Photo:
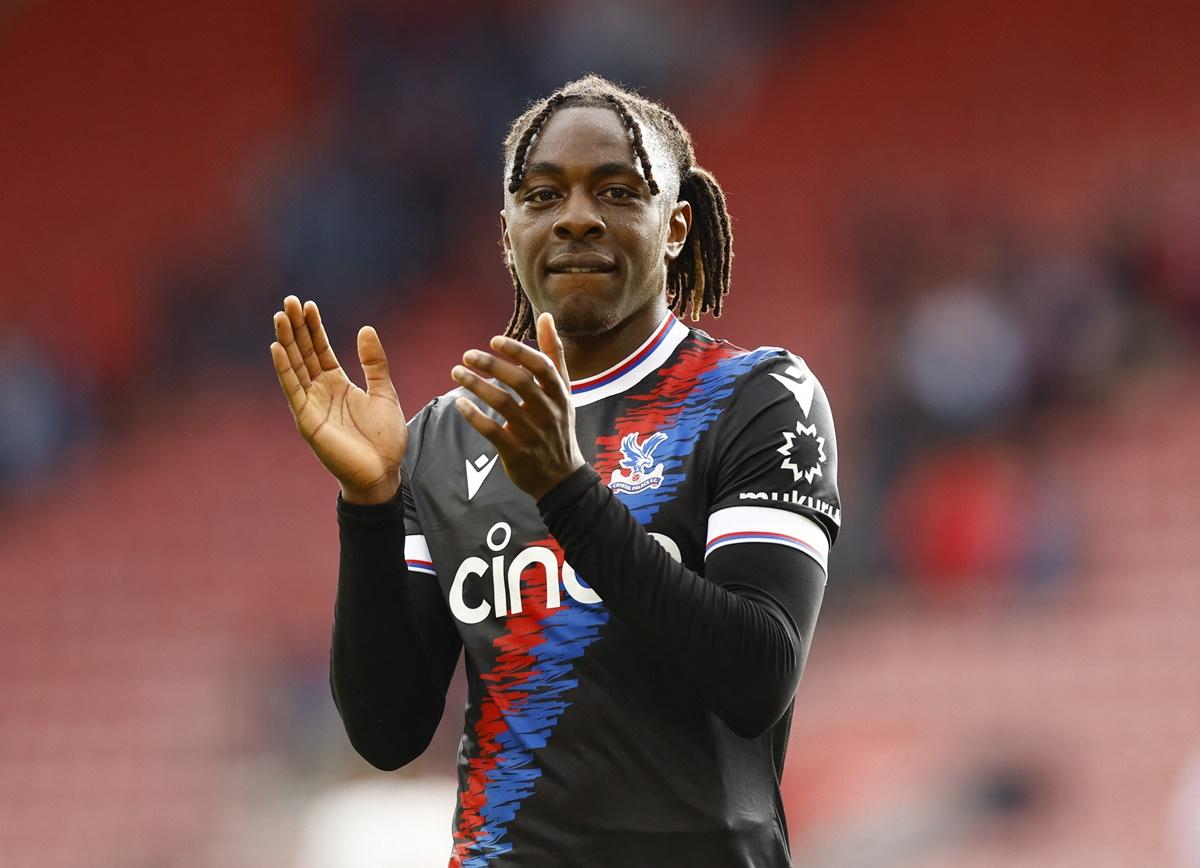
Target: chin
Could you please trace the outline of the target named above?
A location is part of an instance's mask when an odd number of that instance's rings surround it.
[[[616,307],[608,300],[584,294],[573,294],[546,308],[553,314],[557,330],[561,334],[572,336],[586,336],[603,334],[615,326],[618,320]]]

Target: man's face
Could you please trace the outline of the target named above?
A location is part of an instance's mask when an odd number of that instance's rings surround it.
[[[643,127],[643,140],[661,193],[653,197],[637,166],[634,150],[621,119],[608,108],[570,107],[556,111],[542,128],[528,155],[522,186],[507,198],[501,217],[503,240],[521,283],[536,312],[551,312],[561,333],[568,335],[599,335],[639,314],[657,318],[664,314],[666,263],[680,254],[692,217],[688,203],[676,202],[679,182],[669,158],[651,129]]]

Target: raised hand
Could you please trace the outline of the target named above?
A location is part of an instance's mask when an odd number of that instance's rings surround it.
[[[507,474],[515,485],[539,500],[556,485],[585,463],[576,440],[574,428],[574,408],[570,400],[569,380],[562,346],[551,315],[544,312],[537,320],[537,339],[541,352],[511,338],[495,336],[490,343],[491,353],[475,350],[468,351],[463,357],[464,364],[453,368],[451,374],[455,380],[501,414],[507,422],[502,425],[482,412],[467,398],[459,398],[455,406],[468,422],[496,447]],[[516,390],[520,403],[509,393],[474,372],[483,372]]]
[[[339,364],[331,348],[316,303],[310,300],[302,305],[295,295],[285,298],[282,311],[275,312],[273,320],[277,341],[270,348],[277,374],[298,429],[323,465],[340,481],[344,500],[357,503],[381,503],[391,499],[400,486],[400,468],[407,442],[407,428],[378,334],[368,325],[358,331],[357,348],[367,387],[365,391],[352,383]]]

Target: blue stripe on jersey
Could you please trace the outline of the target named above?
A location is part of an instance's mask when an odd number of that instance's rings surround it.
[[[648,524],[661,505],[674,497],[686,474],[682,470],[686,460],[693,452],[700,437],[726,408],[737,381],[764,359],[780,352],[775,349],[761,349],[718,360],[712,367],[699,373],[685,397],[670,407],[677,410],[674,421],[659,429],[669,437],[656,451],[655,458],[664,465],[663,483],[657,488],[631,494],[622,492],[618,495],[641,524]],[[653,394],[646,398],[653,399],[657,396]],[[652,431],[642,431],[646,436]]]
[[[496,736],[500,749],[484,783],[485,802],[480,811],[484,822],[465,849],[462,868],[483,868],[514,847],[506,832],[542,773],[533,751],[546,746],[560,717],[570,704],[564,694],[578,686],[578,678],[571,677],[576,663],[610,617],[603,604],[582,604],[567,594],[562,597],[562,607],[547,615],[539,626],[544,640],[530,650],[536,661],[517,689],[526,696],[502,710],[506,728]],[[708,348],[714,360],[701,359],[707,352],[685,351],[674,364],[665,368],[652,393],[630,397],[631,405],[617,423],[617,440],[628,430],[636,430],[639,422],[638,406],[648,407],[659,401],[657,428],[669,436],[656,453],[665,470],[660,488],[619,495],[640,523],[647,525],[662,504],[674,496],[685,475],[681,469],[702,435],[724,410],[738,380],[765,358],[780,351],[767,349],[727,356],[728,349],[714,345]]]
[[[597,637],[610,615],[602,605],[580,603],[568,595],[563,596],[563,605],[542,622],[540,629],[545,640],[532,651],[536,660],[529,677],[520,687],[527,697],[504,714],[508,729],[497,737],[501,749],[485,786],[486,802],[480,812],[486,823],[471,847],[472,854],[462,861],[463,868],[484,868],[497,857],[511,851],[514,845],[507,838],[507,824],[515,818],[524,799],[532,793],[535,781],[542,773],[532,751],[546,746],[553,729],[569,704],[563,695],[578,685],[578,679],[571,677],[575,661]]]

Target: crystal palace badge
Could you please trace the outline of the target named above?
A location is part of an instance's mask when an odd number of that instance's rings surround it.
[[[648,489],[657,489],[663,482],[663,465],[659,463],[651,469],[654,464],[653,452],[668,438],[666,434],[655,432],[639,444],[637,433],[631,433],[624,437],[621,443],[622,458],[619,468],[613,471],[609,487],[618,492],[635,493]]]

